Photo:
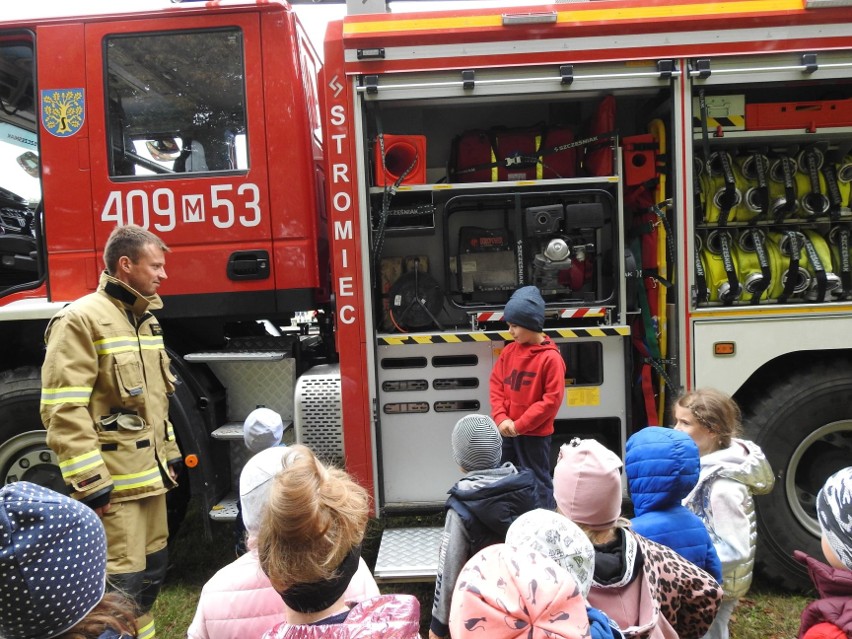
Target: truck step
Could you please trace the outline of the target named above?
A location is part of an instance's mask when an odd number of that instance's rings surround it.
[[[221,351],[211,351],[205,352],[189,353],[184,356],[184,361],[195,363],[223,362],[234,361],[242,362],[247,361],[279,361],[285,359],[289,354],[282,351],[233,350],[232,351],[224,350]]]
[[[232,522],[236,520],[238,512],[237,506],[238,500],[236,493],[230,493],[210,509],[209,516],[211,520],[219,522]]]
[[[400,528],[384,529],[374,571],[374,576],[377,582],[425,582],[432,581],[436,578],[439,551],[442,529],[438,527],[422,528]]]
[[[211,435],[214,439],[223,440],[243,440],[244,436],[244,426],[243,422],[228,422],[211,433]],[[284,420],[283,422],[285,434],[294,426],[292,420]]]

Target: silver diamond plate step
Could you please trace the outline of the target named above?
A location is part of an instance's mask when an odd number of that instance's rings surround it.
[[[211,509],[209,513],[210,520],[221,522],[235,521],[238,513],[237,504],[237,497],[235,493],[230,493]]]
[[[442,528],[397,528],[384,530],[374,571],[374,576],[377,582],[413,582],[434,580],[436,575]]]
[[[211,433],[211,436],[216,439],[223,440],[244,440],[244,422],[228,422]],[[293,427],[293,422],[288,420],[284,420],[283,423],[285,433]]]

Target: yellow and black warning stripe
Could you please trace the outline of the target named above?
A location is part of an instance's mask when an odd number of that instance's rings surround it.
[[[745,129],[745,115],[729,115],[727,116],[707,116],[707,127],[710,129],[715,129],[719,127],[731,129]],[[701,128],[701,122],[700,118],[693,118],[693,128]]]
[[[481,331],[477,332],[426,334],[385,335],[377,338],[378,345],[385,346],[420,344],[434,344],[503,341],[512,341],[512,335],[507,331]],[[623,337],[631,335],[629,326],[608,326],[605,327],[544,329],[543,333],[552,339],[562,339],[614,337]]]

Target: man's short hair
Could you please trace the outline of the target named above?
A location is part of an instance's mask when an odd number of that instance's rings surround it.
[[[136,263],[140,258],[145,245],[153,244],[165,252],[169,251],[168,246],[157,236],[151,232],[139,226],[130,224],[116,227],[109,236],[104,249],[104,263],[107,271],[110,275],[114,275],[117,268],[118,260],[123,256],[129,257],[132,262]]]

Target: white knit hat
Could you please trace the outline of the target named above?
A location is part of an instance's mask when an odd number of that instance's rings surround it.
[[[497,468],[502,456],[502,438],[496,425],[492,418],[486,415],[476,414],[470,414],[459,419],[453,430],[451,443],[454,461],[467,472]]]
[[[587,597],[593,581],[595,552],[593,544],[582,530],[568,518],[553,511],[542,509],[535,509],[519,516],[509,527],[506,534],[506,544],[517,548],[522,551],[534,551],[549,557],[569,572],[575,579],[583,597]]]
[[[298,452],[285,446],[276,446],[261,451],[247,461],[241,473],[239,489],[243,522],[249,535],[256,535],[259,530],[264,508],[267,502],[272,484],[272,479],[299,456]]]
[[[0,488],[0,637],[7,639],[45,639],[62,634],[84,619],[103,597],[106,577],[106,540],[103,525],[93,510],[79,502],[54,491],[29,482],[19,481]]]
[[[244,440],[247,447],[252,453],[257,453],[263,450],[280,444],[284,430],[282,418],[278,413],[265,407],[261,407],[254,410],[249,414],[244,423]]]

